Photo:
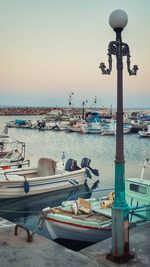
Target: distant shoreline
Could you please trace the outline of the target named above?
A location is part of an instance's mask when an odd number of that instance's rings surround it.
[[[68,107],[69,108],[65,107],[0,107],[0,116],[21,115],[44,115],[52,111],[53,110],[59,109],[60,110],[68,110],[76,112],[81,112],[82,114],[82,108]],[[143,111],[146,112],[147,110],[149,114],[150,112],[150,106],[148,109],[148,107],[146,108],[125,108],[124,111],[126,112],[139,111]],[[97,110],[109,110],[109,108],[97,108]],[[114,114],[116,111],[117,110],[113,108],[112,110]],[[88,110],[88,107],[87,108]]]
[[[53,108],[39,107],[0,107],[0,116],[18,115],[42,115],[47,113],[51,111],[52,109]]]

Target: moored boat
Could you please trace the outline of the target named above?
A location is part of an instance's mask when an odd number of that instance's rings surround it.
[[[105,123],[101,120],[100,113],[96,111],[89,111],[91,112],[87,112],[85,116],[85,120],[82,124],[81,127],[81,131],[79,132],[86,134],[84,133],[96,134],[100,134],[102,132],[102,128],[104,124]]]
[[[68,160],[64,169],[59,169],[57,166],[56,161],[48,158],[40,158],[38,162],[38,166],[35,168],[26,168],[9,170],[0,172],[0,198],[12,198],[27,197],[32,195],[36,195],[52,191],[54,191],[66,188],[76,187],[82,185],[86,182],[88,176],[91,178],[90,167],[83,167],[79,168],[76,163],[76,161],[71,159],[68,165]]]
[[[16,120],[8,122],[7,125],[8,128],[32,128],[32,125],[31,120],[16,119]]]
[[[111,121],[103,126],[101,135],[116,135],[116,120],[111,120]],[[131,129],[131,125],[128,123],[124,123],[123,126],[123,133],[125,134],[130,133]]]
[[[134,133],[138,133],[140,131],[146,131],[147,129],[147,123],[145,121],[139,120],[131,120],[131,132]]]
[[[150,138],[150,124],[148,124],[148,130],[146,131],[139,131],[138,133],[139,137]]]
[[[111,236],[112,226],[112,221],[111,208],[115,197],[113,192],[110,192],[106,197],[86,199],[82,199],[80,198],[74,201],[63,202],[62,205],[54,208],[47,208],[43,209],[43,215],[45,219],[46,226],[53,240],[60,239],[64,239],[89,242],[93,243],[98,242],[107,238]],[[143,167],[141,177],[139,178],[129,178],[125,180],[126,186],[126,199],[129,206],[129,218],[130,226],[132,226],[147,220],[150,220],[150,180],[143,178],[144,170],[146,166],[147,160],[146,160]]]
[[[64,131],[69,132],[80,132],[81,130],[82,125],[83,121],[84,120],[79,120],[81,121],[74,121],[70,122],[66,128],[66,130]]]

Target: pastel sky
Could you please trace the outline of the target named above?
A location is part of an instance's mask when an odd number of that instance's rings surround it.
[[[137,64],[139,68],[137,76],[129,76],[127,72],[126,59],[124,59],[124,107],[150,107],[150,0],[77,0],[0,0],[0,105],[50,106],[68,106],[68,97],[70,92],[74,92],[73,101],[74,106],[80,106],[83,100],[87,100],[92,103],[96,95],[97,97],[99,106],[116,107],[116,60],[113,56],[113,70],[110,76],[102,75],[99,66],[101,60],[107,64],[107,50],[109,42],[115,39],[115,33],[110,27],[108,21],[110,13],[116,9],[123,9],[128,15],[128,23],[122,34],[122,40],[129,44],[131,55],[131,65]]]

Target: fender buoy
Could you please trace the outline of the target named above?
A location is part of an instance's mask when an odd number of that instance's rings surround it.
[[[29,192],[30,186],[27,180],[25,180],[24,183],[24,192],[27,193]]]
[[[113,201],[109,200],[104,200],[103,202],[102,200],[101,207],[102,209],[109,208],[113,207],[112,206]]]
[[[115,193],[114,192],[110,192],[108,195],[108,199],[112,201],[114,201],[115,197]]]

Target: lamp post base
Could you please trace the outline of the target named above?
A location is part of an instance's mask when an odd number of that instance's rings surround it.
[[[127,262],[134,258],[134,255],[129,253],[125,254],[121,256],[115,256],[111,253],[110,253],[105,257],[108,259],[112,261],[113,262],[115,262],[119,264],[122,264]]]

